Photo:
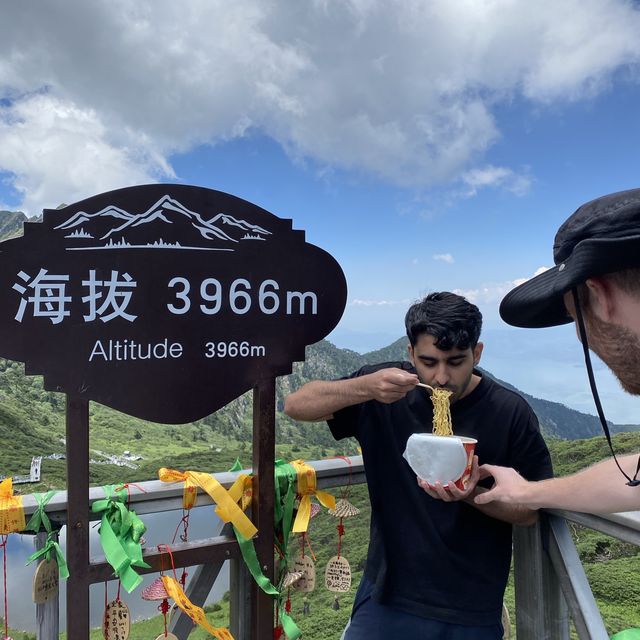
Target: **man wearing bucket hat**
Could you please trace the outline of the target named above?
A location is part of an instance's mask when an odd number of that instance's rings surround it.
[[[502,318],[510,324],[521,327],[546,327],[575,321],[578,336],[582,343],[589,381],[600,420],[613,457],[571,476],[529,483],[512,469],[489,465],[481,467],[481,476],[493,476],[495,482],[492,489],[474,498],[477,504],[487,504],[493,501],[527,505],[534,508],[548,507],[602,513],[640,509],[639,456],[633,455],[617,458],[613,450],[608,427],[598,395],[589,355],[589,347],[609,366],[625,390],[640,396],[640,188],[604,196],[583,205],[561,225],[556,235],[554,246],[554,267],[514,289],[502,301],[500,311]]]
[[[451,415],[455,434],[476,439],[479,460],[514,466],[528,479],[551,477],[551,461],[532,410],[520,396],[496,383],[476,368],[483,349],[479,340],[482,318],[478,308],[457,294],[443,292],[431,294],[410,307],[405,317],[410,362],[387,362],[366,366],[342,380],[309,382],[285,399],[285,413],[298,420],[317,422],[327,420],[334,438],[355,437],[361,445],[371,503],[371,533],[364,575],[355,598],[351,620],[343,638],[349,640],[392,638],[443,640],[502,640],[502,604],[511,558],[511,524],[533,524],[537,513],[519,505],[473,505],[472,496],[488,489],[477,487],[477,461],[466,489],[458,489],[452,481],[446,489],[437,481],[434,489],[419,481],[402,454],[412,436],[431,431],[434,407],[425,389],[417,386],[420,382],[451,391]],[[444,437],[436,439],[444,446],[453,442]],[[468,459],[462,454],[463,468]]]

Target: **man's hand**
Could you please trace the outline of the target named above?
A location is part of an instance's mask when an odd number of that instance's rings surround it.
[[[389,404],[395,402],[403,398],[408,393],[415,388],[419,381],[418,375],[395,368],[385,368],[363,377],[361,380],[366,382],[370,397],[382,403]]]
[[[493,477],[495,481],[494,485],[491,489],[476,496],[473,501],[477,504],[486,504],[494,501],[498,501],[510,504],[518,504],[524,502],[523,496],[529,484],[524,478],[513,469],[499,466],[486,464],[481,466],[479,470],[480,474],[480,478]]]
[[[474,455],[472,466],[471,474],[467,484],[467,488],[463,491],[458,488],[453,481],[449,481],[445,488],[440,482],[436,482],[435,485],[431,485],[421,478],[418,478],[418,484],[430,497],[448,502],[455,502],[467,499],[472,495],[480,478],[478,463],[478,457]]]

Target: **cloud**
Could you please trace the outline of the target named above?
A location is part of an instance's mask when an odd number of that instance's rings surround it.
[[[348,304],[349,306],[358,307],[381,307],[403,305],[409,304],[413,301],[409,299],[397,300],[384,300],[362,299],[352,299]]]
[[[480,188],[491,187],[504,189],[518,196],[524,196],[530,189],[532,180],[528,175],[519,174],[508,168],[489,165],[483,167],[475,168],[464,173],[462,177],[462,182],[466,185],[467,189],[465,194],[467,197],[474,196]]]
[[[493,304],[501,301],[504,296],[515,287],[524,283],[530,279],[548,270],[547,266],[542,266],[537,268],[532,276],[524,278],[517,278],[513,280],[501,282],[483,284],[478,287],[470,289],[455,289],[454,292],[466,298],[470,301],[476,304]]]
[[[448,264],[453,264],[454,260],[453,256],[449,253],[445,253],[443,254],[435,254],[432,256],[434,261],[439,261],[444,262]]]
[[[521,194],[529,188],[530,179],[507,167],[482,166],[482,156],[501,135],[494,110],[516,98],[537,106],[582,99],[607,89],[618,70],[634,70],[640,59],[640,10],[628,0],[544,0],[526,4],[513,0],[447,2],[411,0],[319,0],[296,4],[255,0],[192,0],[187,3],[70,0],[61,4],[6,3],[0,28],[0,105],[4,105],[2,138],[8,129],[18,127],[26,143],[12,140],[13,151],[0,157],[0,171],[10,175],[32,210],[57,203],[60,194],[93,193],[127,175],[126,184],[171,174],[171,154],[257,133],[274,138],[293,158],[314,160],[315,165],[367,173],[399,186],[421,187],[461,180],[471,192],[490,185]],[[73,132],[56,129],[61,122],[73,122]],[[45,153],[40,159],[33,146]]]
[[[493,304],[498,302],[515,286],[514,282],[505,282],[503,283],[488,283],[472,289],[454,289],[453,292],[464,297],[471,302],[478,305],[483,304]]]
[[[550,268],[542,265],[541,267],[537,268],[532,276],[520,278],[517,278],[511,282],[511,288],[518,286],[525,283],[532,278],[537,276],[543,273]]]
[[[543,266],[542,266],[535,270],[533,277],[535,277],[549,270],[549,267]]]
[[[12,186],[22,197],[22,207],[31,214],[39,214],[43,207],[56,207],[64,201],[68,203],[89,197],[94,194],[123,186],[154,182],[160,177],[173,177],[173,172],[163,157],[145,139],[136,139],[136,133],[130,132],[130,145],[116,145],[110,141],[110,136],[98,113],[92,109],[83,109],[44,93],[29,96],[6,107],[0,107],[0,167],[10,168]]]

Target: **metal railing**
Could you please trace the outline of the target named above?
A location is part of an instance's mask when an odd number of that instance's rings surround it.
[[[180,566],[199,565],[187,585],[186,593],[192,603],[202,607],[226,560],[230,560],[230,630],[236,640],[249,638],[251,634],[251,599],[256,596],[253,580],[244,566],[236,540],[229,528],[220,522],[210,538],[172,545],[173,557],[180,560]],[[159,481],[148,481],[129,486],[129,506],[139,515],[183,510],[183,483],[167,483]],[[350,458],[340,458],[310,462],[316,471],[317,487],[322,489],[354,483],[360,484],[366,482],[361,456]],[[57,640],[59,636],[59,601],[56,597],[36,606],[37,640]],[[47,503],[45,510],[55,528],[67,525],[67,491],[59,491]],[[103,556],[89,558],[89,583],[95,583],[113,579],[113,570]],[[162,567],[164,550],[157,547],[147,547],[142,555],[151,568],[135,568],[139,574],[159,572]],[[182,613],[172,620],[170,630],[181,640],[186,639],[194,627],[192,621]],[[102,488],[94,487],[89,490],[89,520],[99,520],[101,515],[90,512],[91,504],[106,497]],[[211,474],[228,489],[242,471]],[[23,506],[27,520],[39,506],[33,495],[23,495]],[[196,508],[210,506],[214,501],[199,488]],[[36,548],[41,548],[46,540],[46,533],[36,535]],[[207,551],[207,563],[201,565],[203,550]]]
[[[581,640],[605,640],[609,638],[567,525],[569,521],[640,546],[640,513],[601,516],[563,511],[542,512],[539,522],[531,527],[514,527],[514,551],[517,640],[568,640],[570,617]],[[188,562],[189,554],[201,559],[203,547],[211,549],[210,560],[198,566],[189,583],[186,593],[194,604],[203,605],[225,561],[230,559],[230,629],[236,640],[250,637],[251,621],[251,602],[255,589],[241,559],[235,539],[227,527],[221,523],[211,538],[175,545],[174,552]],[[182,509],[183,484],[149,481],[130,487],[131,508],[141,515]],[[318,489],[366,482],[362,456],[309,462],[316,470]],[[53,640],[58,638],[58,599],[37,606],[38,640]],[[46,506],[46,511],[53,523],[60,527],[66,524],[67,492],[58,492]],[[91,558],[92,583],[113,578],[112,569],[103,557]],[[186,639],[194,626],[190,619],[183,614],[173,619],[171,630],[180,640]],[[144,558],[152,567],[139,572],[148,573],[160,571],[162,551],[155,547],[145,549]],[[242,471],[211,474],[227,489]],[[23,499],[25,513],[28,517],[38,506],[33,496],[27,494]],[[212,504],[211,497],[199,490],[196,509]],[[105,496],[102,488],[91,488],[89,494],[89,505]],[[44,543],[43,534],[38,534],[36,545]],[[98,519],[97,515],[91,514],[90,519]]]

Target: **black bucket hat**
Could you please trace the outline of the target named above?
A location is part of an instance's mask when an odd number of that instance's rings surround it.
[[[554,245],[554,267],[531,279],[509,292],[501,302],[500,314],[504,321],[515,326],[532,328],[559,325],[572,321],[565,308],[563,297],[566,292],[591,277],[640,266],[640,189],[633,189],[604,196],[582,205],[565,221],[556,234]]]

